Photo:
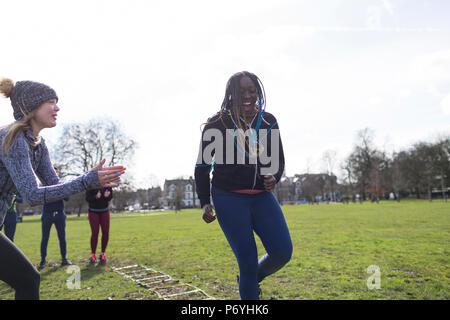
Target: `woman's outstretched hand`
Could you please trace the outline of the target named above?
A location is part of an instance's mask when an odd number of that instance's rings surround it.
[[[120,176],[125,173],[126,168],[122,166],[118,166],[104,167],[103,166],[107,159],[103,159],[102,161],[91,169],[91,171],[97,171],[98,175],[99,182],[102,187],[115,187],[120,181]]]
[[[212,222],[216,219],[216,215],[213,213],[213,209],[211,204],[207,204],[203,206],[203,217],[202,215],[203,220],[207,223],[211,223]]]

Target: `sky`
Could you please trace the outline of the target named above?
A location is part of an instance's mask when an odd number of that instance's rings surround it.
[[[370,128],[374,134],[376,146],[389,152],[398,151],[422,140],[432,141],[438,134],[450,134],[450,0],[268,0],[114,1],[30,1],[20,0],[1,2],[0,77],[43,82],[57,90],[60,109],[57,128],[43,130],[42,135],[50,146],[56,143],[65,124],[100,118],[111,119],[119,123],[124,133],[137,141],[138,147],[126,171],[139,187],[164,184],[164,179],[193,176],[200,138],[200,125],[220,109],[227,81],[235,72],[246,70],[255,73],[264,85],[267,98],[266,110],[278,119],[286,160],[286,174],[324,172],[323,154],[330,149],[336,154],[334,172],[339,173],[339,163],[351,152],[359,129]],[[9,99],[0,98],[0,125],[14,121]]]

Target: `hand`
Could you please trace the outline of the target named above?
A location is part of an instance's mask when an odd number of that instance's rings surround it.
[[[98,172],[98,176],[99,182],[102,187],[115,187],[120,181],[120,175],[124,174],[126,169],[125,167],[121,166],[103,167],[103,166],[107,159],[103,159],[102,161],[91,169],[92,171],[96,171]]]
[[[111,193],[107,188],[104,193],[104,197],[106,198],[109,197],[109,196]]]
[[[122,171],[122,173],[125,171],[109,170],[102,169],[102,170],[97,171],[99,183],[103,188],[108,187],[116,187],[120,181],[120,176]]]
[[[264,186],[266,191],[268,192],[272,192],[275,187],[276,183],[276,180],[274,176],[272,175],[267,175],[265,176],[264,177]]]
[[[213,213],[213,209],[211,205],[212,204],[207,204],[203,206],[203,213],[202,217],[205,222],[207,223],[211,223],[212,222],[216,219],[216,215]]]
[[[103,171],[107,170],[116,171],[120,174],[126,173],[125,172],[126,168],[120,165],[116,166],[107,167],[103,167],[103,166],[106,161],[106,159],[102,159],[101,162],[92,168],[91,171]]]
[[[101,196],[101,191],[99,190],[96,195],[96,197],[98,200]]]

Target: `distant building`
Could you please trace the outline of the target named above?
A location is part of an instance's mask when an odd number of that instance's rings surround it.
[[[189,179],[181,179],[165,180],[162,195],[162,200],[163,206],[167,206],[171,208],[176,208],[178,203],[179,208],[185,208],[200,207],[200,201],[198,198],[195,188],[195,181],[191,178]]]

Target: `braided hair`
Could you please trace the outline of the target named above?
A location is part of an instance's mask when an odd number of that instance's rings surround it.
[[[225,95],[220,109],[218,118],[210,122],[204,124],[211,124],[221,120],[225,127],[225,124],[222,118],[225,114],[229,114],[236,124],[237,128],[245,131],[245,125],[242,123],[240,115],[240,107],[242,104],[240,81],[243,77],[247,77],[251,79],[256,88],[258,98],[256,103],[256,107],[258,110],[258,120],[256,130],[258,129],[266,106],[266,99],[264,87],[259,78],[253,73],[246,71],[240,71],[231,76],[226,85]]]

